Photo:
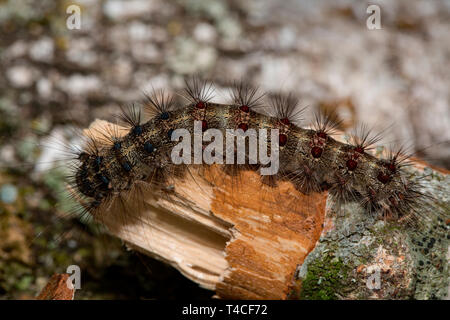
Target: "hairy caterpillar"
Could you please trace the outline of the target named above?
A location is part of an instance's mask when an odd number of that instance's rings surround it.
[[[432,204],[433,198],[422,191],[421,182],[408,172],[408,157],[401,148],[387,152],[385,158],[378,158],[370,153],[373,144],[380,140],[380,135],[372,135],[365,126],[361,126],[350,135],[349,144],[332,138],[338,125],[337,117],[333,113],[317,114],[310,130],[301,127],[302,110],[298,106],[298,101],[292,96],[273,95],[268,104],[263,103],[263,96],[255,89],[241,83],[234,85],[231,104],[217,104],[212,101],[213,91],[212,84],[195,78],[187,83],[185,94],[190,103],[186,106],[175,105],[174,100],[163,92],[147,95],[143,107],[151,119],[143,123],[141,110],[134,106],[123,108],[119,118],[125,127],[115,127],[100,133],[101,139],[89,139],[85,148],[75,155],[78,161],[70,180],[71,188],[82,204],[83,211],[89,212],[95,217],[100,212],[106,212],[113,202],[139,201],[139,188],[162,190],[168,187],[170,177],[182,175],[190,168],[185,164],[174,164],[171,158],[171,152],[178,142],[171,138],[175,129],[186,129],[195,141],[194,123],[198,123],[204,133],[213,127],[222,132],[239,129],[242,134],[251,129],[278,129],[279,171],[272,175],[261,175],[262,183],[274,187],[280,181],[291,181],[296,189],[305,194],[328,190],[333,200],[343,205],[349,201],[358,201],[366,212],[382,217],[405,221],[409,224],[426,221],[428,217],[424,216],[419,209]],[[251,170],[259,172],[266,166],[260,162],[249,164],[249,148],[245,148],[245,163],[220,164],[224,173],[234,175],[241,170]],[[206,149],[209,143],[203,142],[202,148]],[[265,145],[270,145],[270,138],[266,138]],[[184,154],[188,159],[194,156]]]

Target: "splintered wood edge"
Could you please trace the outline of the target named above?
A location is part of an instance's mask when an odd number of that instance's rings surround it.
[[[75,289],[71,281],[69,281],[69,274],[54,274],[50,279],[47,284],[36,298],[38,300],[73,300],[74,298]]]
[[[118,200],[101,208],[94,218],[105,225],[111,234],[122,239],[133,249],[172,265],[185,276],[207,289],[215,290],[218,297],[229,299],[285,299],[290,291],[295,271],[315,245],[322,233],[327,194],[323,193],[306,196],[297,191],[290,182],[283,182],[274,188],[262,184],[258,173],[247,171],[236,177],[226,175],[216,166],[191,168],[189,174],[170,182],[170,193],[156,193],[143,183],[137,183],[136,187],[143,191],[143,204],[132,200],[120,205]],[[84,133],[98,140],[106,126],[116,126],[105,121],[97,120]],[[123,198],[133,199],[132,195]],[[118,132],[127,133],[119,128]]]

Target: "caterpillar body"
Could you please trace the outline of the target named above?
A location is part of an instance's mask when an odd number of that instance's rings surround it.
[[[146,186],[156,190],[163,190],[167,185],[167,178],[176,175],[182,175],[190,167],[185,164],[174,164],[171,158],[171,152],[178,142],[171,139],[175,129],[186,129],[194,141],[195,137],[194,126],[196,122],[201,124],[202,135],[210,128],[218,129],[225,136],[225,131],[240,129],[241,134],[253,129],[278,129],[279,171],[271,176],[261,175],[262,182],[272,187],[279,181],[290,180],[298,191],[306,194],[328,190],[333,200],[341,204],[351,201],[358,201],[369,213],[413,223],[428,218],[422,216],[419,209],[433,202],[432,197],[422,192],[421,181],[410,174],[407,168],[409,161],[401,148],[397,151],[388,152],[386,157],[380,159],[371,153],[372,145],[381,139],[379,135],[373,135],[363,125],[351,135],[348,144],[332,137],[338,124],[335,114],[318,114],[311,128],[304,128],[300,126],[302,109],[298,107],[298,101],[292,96],[274,95],[268,107],[263,101],[264,95],[258,94],[258,90],[242,84],[235,84],[231,104],[212,103],[212,85],[195,79],[187,84],[186,93],[190,103],[184,107],[175,106],[174,100],[162,92],[147,97],[143,108],[153,116],[146,122],[142,122],[141,111],[135,107],[122,108],[123,113],[119,118],[127,125],[121,129],[114,128],[101,133],[101,139],[90,139],[84,149],[76,156],[79,162],[75,167],[70,183],[78,198],[84,198],[81,202],[84,210],[91,213],[94,217],[115,199],[133,191],[135,186]],[[251,156],[246,147],[245,164],[221,164],[224,174],[233,174],[241,170],[260,171],[266,164],[259,162],[249,165],[248,160]],[[265,145],[270,145],[270,136]],[[203,149],[209,144],[203,142]]]

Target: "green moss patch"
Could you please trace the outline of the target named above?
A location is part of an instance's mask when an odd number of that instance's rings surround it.
[[[308,265],[308,268],[306,276],[302,282],[302,286],[300,296],[301,299],[314,300],[330,300],[337,299],[336,293],[344,286],[349,272],[349,267],[344,264],[339,258],[327,255],[324,258],[315,260],[312,264]]]

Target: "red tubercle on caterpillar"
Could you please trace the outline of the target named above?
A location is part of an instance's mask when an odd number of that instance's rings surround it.
[[[246,123],[241,123],[238,125],[238,129],[242,129],[244,132],[248,130],[248,124]]]
[[[353,171],[356,170],[358,162],[353,159],[348,159],[350,160],[347,160],[346,164],[347,168],[349,171]]]
[[[202,120],[202,131],[206,131],[208,128],[208,124],[206,120]]]
[[[208,129],[208,125],[206,119],[205,121],[205,116],[208,103],[202,100],[200,100],[193,104],[194,109],[192,111],[192,115],[194,119],[194,120],[203,122],[202,123],[202,131],[206,131]]]
[[[391,176],[381,171],[380,171],[377,176],[378,181],[379,181],[384,184],[386,184],[391,180]]]
[[[281,122],[282,126],[278,126],[281,132],[280,131],[279,138],[279,146],[283,147],[284,146],[287,144],[289,128],[291,123],[289,119],[285,117],[278,120],[280,124]]]
[[[317,146],[321,147],[325,145],[326,143],[326,139],[322,139],[324,138],[320,137],[324,135],[319,136],[319,133],[315,133],[317,134],[313,135],[312,140],[310,144],[312,146]]]
[[[231,94],[232,98],[232,102],[235,106],[239,106],[238,109],[245,113],[249,113],[250,109],[262,107],[262,99],[264,95],[259,92],[259,89],[241,81],[232,83],[232,90]]]
[[[288,126],[290,125],[290,120],[287,118],[284,118],[280,119],[280,122],[285,125]]]
[[[313,158],[317,159],[321,157],[323,152],[323,148],[326,144],[326,140],[327,139],[321,138],[325,136],[323,135],[324,133],[326,138],[326,133],[320,131],[315,133],[312,137],[312,141],[310,142],[311,150],[311,154]]]
[[[382,167],[386,168],[388,170],[383,170],[378,173],[377,178],[381,183],[386,184],[391,181],[392,177],[393,174],[397,173],[398,167],[395,157],[387,162],[383,161],[380,163]]]
[[[349,154],[348,158],[346,162],[346,166],[349,171],[355,171],[357,168],[358,164],[358,160],[361,155],[364,151],[364,149],[359,147],[357,147],[355,148],[349,152]]]
[[[198,101],[195,105],[196,108],[199,109],[205,109],[206,107],[206,103],[202,101]]]
[[[240,105],[235,113],[235,117],[234,120],[237,124],[237,128],[243,130],[244,132],[248,130],[249,126],[248,127],[248,122],[250,119],[250,108],[248,105],[244,104]]]
[[[279,137],[279,145],[281,146],[285,146],[287,144],[287,140],[288,138],[286,134],[280,134]]]
[[[321,131],[320,131],[316,133],[319,138],[326,140],[328,136],[325,132]]]
[[[385,166],[387,169],[393,173],[395,173],[397,169],[397,167],[395,163],[391,162],[389,164],[388,162]]]
[[[239,108],[242,112],[247,113],[249,113],[250,109],[247,105],[241,105]]]
[[[315,159],[316,157],[316,159],[321,157],[323,150],[321,147],[315,146],[311,148],[311,154]]]
[[[362,154],[365,152],[364,147],[360,146],[356,146],[354,149],[355,152]]]
[[[186,89],[185,87],[186,98],[193,103],[196,108],[200,109],[204,109],[207,107],[207,103],[212,99],[214,90],[212,83],[198,77],[193,77],[190,79],[185,79]]]

